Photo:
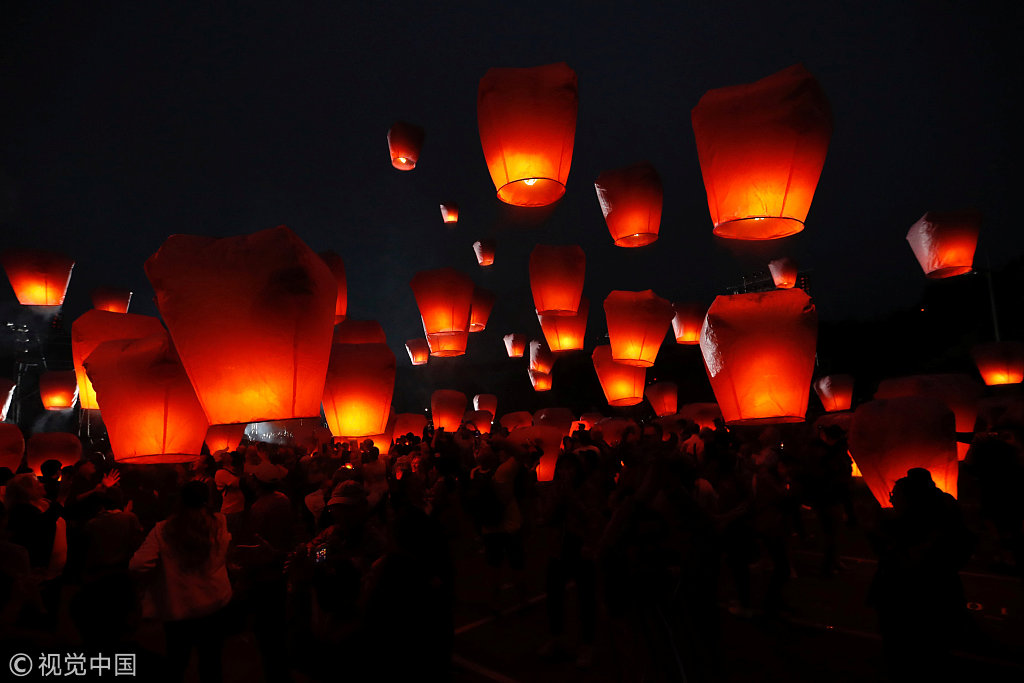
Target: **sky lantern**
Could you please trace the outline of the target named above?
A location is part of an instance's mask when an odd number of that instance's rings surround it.
[[[472,300],[470,315],[469,332],[480,332],[485,330],[487,321],[495,303],[496,298],[494,293],[481,287],[475,287]]]
[[[83,447],[79,437],[74,434],[61,432],[34,433],[28,440],[26,450],[26,464],[38,475],[42,474],[41,465],[48,460],[58,460],[61,464],[61,468],[73,466],[82,458]]]
[[[12,401],[14,392],[17,386],[15,382],[6,378],[0,378],[0,422],[5,421]]]
[[[554,363],[554,357],[543,341],[538,340],[530,341],[529,350],[530,348],[529,363],[530,369],[541,373],[550,373]]]
[[[702,305],[691,303],[673,303],[674,316],[672,322],[673,331],[677,344],[696,345],[700,343],[700,332],[707,309]]]
[[[411,361],[412,365],[416,366],[428,363],[430,354],[429,344],[425,338],[408,339],[405,345]]]
[[[641,367],[649,367],[653,365],[674,312],[670,302],[657,296],[652,290],[637,292],[614,290],[605,298],[604,307],[613,359],[619,363]]]
[[[804,420],[814,366],[817,335],[817,314],[811,298],[801,288],[717,297],[708,312],[701,335],[701,348],[710,381],[725,421],[730,424],[751,424],[759,422],[799,422]]]
[[[473,401],[474,410],[485,410],[490,412],[494,416],[496,415],[498,400],[496,395],[492,394],[478,394],[474,396]]]
[[[595,183],[598,200],[612,239],[617,247],[641,247],[656,241],[659,233],[663,202],[663,189],[661,179],[654,167],[648,162],[642,162],[626,167],[601,173]]]
[[[326,263],[287,227],[282,226],[245,235],[218,239],[202,236],[172,235],[145,264],[146,273],[157,294],[157,304],[184,367],[211,424],[226,424],[319,416],[336,312],[337,283]]]
[[[427,420],[426,416],[420,413],[400,413],[395,416],[394,432],[393,433],[398,436],[404,436],[410,433],[418,437],[422,437],[423,431],[427,424]]]
[[[813,387],[827,412],[844,411],[851,409],[854,381],[853,376],[842,374],[823,376],[814,381]]]
[[[955,497],[957,493],[958,464],[955,437],[955,419],[949,408],[938,399],[920,395],[870,401],[861,405],[856,409],[848,438],[851,455],[856,462],[864,481],[882,507],[891,507],[889,496],[896,481],[906,475],[910,468],[923,468],[929,470],[937,487]]]
[[[508,437],[508,442],[521,449],[531,449],[538,448],[541,452],[540,461],[536,468],[537,480],[541,482],[553,481],[555,466],[561,450],[563,434],[562,430],[556,427],[537,425],[511,430]]]
[[[491,431],[491,427],[493,420],[493,414],[486,410],[476,410],[467,412],[463,419],[464,424],[475,426],[476,431],[482,434],[489,434]]]
[[[403,171],[410,171],[416,167],[425,137],[425,131],[422,127],[406,122],[398,121],[389,129],[387,137],[391,161],[394,168]]]
[[[475,286],[469,277],[451,268],[443,268],[417,272],[410,283],[420,311],[425,334],[433,356],[457,356],[465,353]]]
[[[321,416],[313,418],[297,418],[282,420],[274,420],[251,423],[246,426],[245,432],[250,442],[257,441],[281,445],[295,446],[311,452],[319,449],[321,444],[332,442],[332,435],[329,429],[324,425]]]
[[[59,306],[63,303],[74,265],[74,260],[60,253],[42,250],[8,249],[0,253],[0,263],[3,267],[20,304],[30,306]]]
[[[832,131],[831,107],[818,82],[802,65],[797,64],[753,83],[714,89],[705,93],[691,113],[699,160],[715,234],[722,237],[751,240],[776,239],[802,231],[824,163]]]
[[[966,211],[928,212],[909,229],[906,237],[918,261],[927,277],[933,279],[948,278],[973,271],[973,261],[980,228],[980,214],[974,211]]]
[[[984,390],[974,379],[965,374],[925,374],[882,380],[875,394],[875,399],[885,399],[906,396],[926,396],[939,399],[954,412],[956,431],[963,433],[973,432],[978,413],[978,402]],[[959,459],[963,460],[969,449],[969,444],[957,443]]]
[[[78,394],[81,408],[91,410],[99,408],[95,392],[84,368],[84,361],[99,344],[106,341],[136,339],[164,332],[164,328],[157,317],[123,313],[112,313],[107,311],[94,309],[86,312],[73,322],[71,328],[71,346],[73,362],[78,386]]]
[[[797,275],[797,267],[796,262],[787,257],[783,257],[769,261],[769,270],[776,288],[783,289],[788,289],[792,288],[796,285]]]
[[[459,428],[466,410],[467,398],[463,392],[452,390],[435,390],[431,396],[431,410],[433,423],[435,430],[443,428],[446,432],[455,433]]]
[[[483,267],[493,265],[495,256],[496,245],[494,240],[488,239],[477,240],[473,245],[473,248],[479,265]]]
[[[376,343],[386,343],[386,335],[380,323],[375,320],[356,320],[349,318],[335,325],[331,344],[353,344]]]
[[[85,368],[94,387],[115,460],[137,464],[189,462],[198,458],[209,427],[206,416],[166,332],[161,332],[141,339],[106,341],[97,346],[84,361]]]
[[[528,411],[514,411],[503,416],[499,421],[502,427],[510,432],[516,429],[533,426],[533,417]]]
[[[92,290],[91,294],[91,298],[94,308],[99,310],[116,313],[127,313],[130,303],[132,295],[132,291],[128,289],[107,287],[97,287]]]
[[[1024,344],[1017,342],[994,342],[976,345],[972,350],[971,354],[982,378],[986,385],[1000,385],[1021,383],[1024,379]]]
[[[677,413],[678,395],[678,387],[674,382],[666,381],[662,381],[653,383],[646,388],[645,395],[658,417],[663,417]]]
[[[210,425],[205,437],[205,442],[211,454],[221,451],[233,451],[237,450],[246,430],[247,424],[231,424],[227,425]]]
[[[390,412],[396,373],[396,358],[386,343],[335,343],[332,348],[323,397],[323,411],[332,435],[351,437],[364,437],[385,433]]]
[[[347,281],[346,272],[343,260],[338,254],[332,251],[326,251],[319,254],[321,258],[328,267],[334,277],[337,284],[337,295],[335,309],[335,323],[339,323],[345,320],[347,313]]]
[[[44,407],[48,410],[64,410],[73,407],[78,396],[78,387],[75,372],[71,371],[44,371],[39,378],[39,392]]]
[[[530,68],[490,68],[480,81],[477,102],[478,124],[483,153],[499,199],[507,204],[532,207],[552,204],[563,196],[571,164],[578,106],[577,79],[575,72],[563,62]]]
[[[529,261],[530,281],[537,315],[576,316],[582,295],[585,275],[586,259],[582,248],[576,245],[538,245],[532,250]]]
[[[589,311],[589,301],[585,296],[581,298],[576,316],[537,315],[549,348],[553,352],[580,350],[584,348],[586,329]]]
[[[646,372],[646,368],[618,363],[612,359],[611,346],[603,345],[595,348],[592,358],[597,375],[606,399],[611,406],[629,406],[638,404],[643,400]]]
[[[0,467],[8,467],[12,472],[16,472],[22,461],[25,449],[25,443],[23,435],[19,427],[15,424],[0,422]]]
[[[528,371],[528,376],[534,390],[538,392],[542,392],[551,390],[553,383],[551,374],[530,368]]]
[[[444,224],[457,224],[459,219],[459,208],[457,204],[453,202],[449,202],[440,204],[440,210]]]
[[[684,404],[677,413],[678,417],[689,420],[697,424],[701,428],[715,428],[715,420],[723,417],[721,410],[717,403],[711,402],[696,402],[694,403]]]
[[[525,335],[513,333],[509,333],[503,337],[507,353],[509,358],[522,357],[525,351],[527,340]]]

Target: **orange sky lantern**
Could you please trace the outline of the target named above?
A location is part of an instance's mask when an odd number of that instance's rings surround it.
[[[649,367],[653,365],[674,313],[671,303],[655,294],[652,290],[638,292],[614,290],[605,298],[604,307],[613,359],[617,362],[640,367]]]
[[[717,403],[711,402],[698,402],[694,403],[685,404],[679,408],[677,415],[696,423],[700,428],[714,428],[714,421],[722,416],[721,410]]]
[[[494,417],[497,413],[497,408],[498,400],[496,395],[492,394],[476,394],[473,399],[473,405],[475,410],[485,410],[490,412]]]
[[[563,196],[572,158],[578,103],[576,73],[563,62],[530,68],[491,68],[479,82],[477,105],[478,125],[483,153],[499,199],[509,204],[520,206],[545,206],[553,203]]]
[[[16,472],[24,456],[25,446],[24,437],[19,427],[15,424],[0,422],[0,467],[8,467],[12,472]]]
[[[503,339],[505,344],[507,353],[509,357],[522,357],[525,351],[527,340],[525,335],[513,333],[505,335]]]
[[[708,312],[701,336],[701,348],[710,381],[725,421],[730,424],[802,422],[806,413],[815,357],[817,334],[817,315],[813,302],[802,289],[788,289],[717,297]]]
[[[585,296],[581,298],[576,316],[566,316],[538,315],[538,319],[548,345],[552,352],[560,352],[576,350],[582,350],[584,346],[589,309],[589,301]]]
[[[957,493],[958,464],[955,437],[955,418],[947,406],[937,399],[923,396],[907,396],[871,401],[860,405],[855,412],[849,435],[850,454],[855,460],[865,482],[881,506],[891,507],[889,495],[896,481],[906,475],[909,469],[919,467],[929,470],[937,487],[955,497]]]
[[[643,400],[646,372],[646,368],[618,363],[612,359],[611,346],[603,345],[595,348],[592,357],[593,364],[606,399],[611,406],[629,406],[638,404]]]
[[[433,356],[455,356],[464,355],[468,336],[470,316],[475,286],[469,277],[451,268],[444,268],[417,272],[410,282],[421,316],[425,334]]]
[[[561,450],[563,434],[561,430],[555,427],[539,425],[534,425],[512,430],[509,435],[508,442],[521,449],[540,449],[541,453],[540,461],[536,468],[537,480],[541,482],[551,481],[554,477],[555,466]]]
[[[538,392],[550,391],[553,385],[553,382],[551,374],[536,370],[532,369],[528,369],[528,376],[534,390]]]
[[[573,316],[577,314],[583,290],[586,265],[586,258],[582,248],[576,245],[538,245],[532,250],[529,261],[529,269],[531,288],[537,314],[542,315]]]
[[[906,396],[926,396],[936,398],[944,402],[955,414],[957,432],[973,432],[978,413],[978,402],[984,390],[973,378],[965,374],[925,374],[882,380],[875,394],[875,399],[885,399]],[[968,443],[957,443],[958,458],[963,460],[969,448]]]
[[[65,410],[73,407],[78,396],[78,387],[75,372],[71,371],[47,371],[42,373],[39,378],[39,392],[44,407],[48,410]]]
[[[854,381],[853,376],[842,374],[824,376],[814,381],[813,387],[827,412],[844,411],[851,409]]]
[[[486,410],[476,410],[466,413],[463,419],[464,423],[473,425],[480,434],[489,434],[491,431],[491,427],[493,420],[493,414]]]
[[[484,331],[488,320],[496,300],[495,293],[480,287],[475,287],[472,302],[470,314],[469,332],[473,333]]]
[[[98,409],[95,392],[82,364],[88,356],[101,342],[116,340],[137,339],[164,332],[164,328],[156,317],[122,313],[114,313],[95,309],[86,312],[73,322],[71,328],[71,346],[73,362],[77,379],[80,407],[84,409]]]
[[[427,364],[429,360],[430,352],[429,346],[425,338],[415,338],[407,341],[405,346],[410,358],[411,364],[415,366]]]
[[[451,357],[464,355],[468,346],[469,332],[465,331],[463,332],[457,332],[430,334],[426,334],[426,340],[432,356],[443,357]]]
[[[233,451],[237,450],[246,430],[247,424],[232,424],[228,425],[210,425],[205,437],[205,442],[211,454],[221,451]]]
[[[393,434],[397,437],[411,433],[417,437],[422,437],[424,428],[427,424],[427,419],[425,415],[420,413],[400,413],[395,416],[395,421]]]
[[[386,335],[380,323],[375,320],[357,320],[349,318],[336,325],[332,338],[332,344],[343,344],[386,343]]]
[[[14,392],[17,386],[15,382],[6,378],[0,378],[0,422],[5,421],[12,401]]]
[[[502,427],[511,432],[516,429],[532,426],[533,422],[532,415],[526,411],[516,411],[504,415],[499,421]]]
[[[41,475],[41,465],[48,460],[58,460],[63,468],[75,465],[82,457],[83,447],[79,437],[74,434],[62,432],[46,432],[33,434],[29,439],[26,448],[26,463],[36,475]]]
[[[466,409],[467,399],[463,392],[452,390],[435,390],[431,396],[431,410],[433,423],[435,430],[443,428],[446,432],[453,433],[459,429]]]
[[[994,342],[976,345],[972,350],[971,354],[982,378],[986,385],[1000,385],[1021,383],[1024,379],[1024,344],[1017,342]]]
[[[457,204],[453,202],[449,202],[440,204],[440,210],[444,224],[457,224],[459,219],[459,208]]]
[[[132,291],[128,289],[107,287],[97,287],[92,290],[91,295],[92,302],[95,309],[116,313],[127,313],[130,303],[132,295]]]
[[[323,397],[323,412],[332,434],[349,437],[364,437],[385,433],[390,412],[396,373],[396,358],[386,343],[335,343],[332,348]]]
[[[700,334],[707,308],[701,305],[692,303],[673,304],[674,316],[672,320],[673,333],[678,344],[697,345],[700,341]]]
[[[347,281],[346,272],[343,260],[339,255],[332,251],[326,251],[318,254],[328,267],[335,279],[338,288],[335,309],[335,324],[345,320],[347,313]]]
[[[802,231],[824,163],[832,131],[831,107],[818,82],[802,65],[797,64],[753,83],[715,89],[706,92],[690,114],[715,234],[726,238],[758,240],[784,237]]]
[[[658,417],[663,417],[677,413],[678,395],[678,387],[674,382],[666,381],[662,381],[653,383],[646,388],[645,395]]]
[[[399,121],[390,128],[387,136],[390,156],[393,167],[402,171],[410,171],[416,167],[425,137],[425,130],[421,127],[407,122]]]
[[[971,272],[980,228],[980,214],[974,211],[949,211],[943,212],[929,211],[909,229],[906,238],[927,277],[933,279],[942,279]]]
[[[787,257],[783,257],[769,261],[769,270],[776,288],[783,289],[793,288],[796,284],[798,270],[795,261]]]
[[[493,265],[495,257],[496,244],[494,240],[489,239],[477,240],[473,245],[473,248],[479,265],[483,267]]]
[[[198,458],[208,430],[209,423],[166,332],[161,332],[141,339],[106,341],[97,346],[85,360],[84,366],[94,387],[115,460],[135,464],[188,462]]]
[[[75,261],[60,253],[42,250],[8,249],[0,253],[0,263],[3,267],[20,304],[30,306],[59,306],[63,304]]]
[[[530,341],[529,350],[529,368],[540,373],[550,373],[554,363],[554,356],[543,341],[538,340]]]
[[[655,242],[659,233],[663,202],[663,189],[661,179],[654,167],[648,162],[642,162],[626,167],[601,173],[595,183],[598,200],[614,243],[621,247],[639,247]]]

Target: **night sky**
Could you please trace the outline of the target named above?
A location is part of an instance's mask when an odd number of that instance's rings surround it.
[[[401,365],[408,365],[403,341],[423,334],[409,280],[417,270],[453,265],[499,295],[488,329],[470,338],[469,355],[484,363],[505,356],[501,336],[513,330],[540,335],[528,287],[527,258],[534,243],[579,243],[587,253],[588,350],[605,334],[602,300],[611,289],[653,289],[665,299],[706,303],[776,256],[789,255],[813,275],[813,293],[821,319],[865,318],[912,305],[927,283],[905,239],[906,230],[928,210],[976,207],[985,215],[975,265],[999,267],[1024,253],[1024,237],[1011,210],[1017,127],[1020,64],[1015,55],[1021,21],[1009,2],[1001,16],[961,3],[867,1],[827,9],[820,3],[663,3],[672,7],[642,7],[648,3],[389,3],[389,10],[343,3],[165,3],[16,3],[1,19],[0,218],[2,245],[60,249],[77,260],[63,312],[69,322],[90,307],[89,291],[99,284],[133,289],[132,313],[157,314],[142,264],[173,232],[226,236],[287,224],[316,251],[332,249],[345,258],[351,318],[380,320]],[[835,123],[831,146],[803,234],[765,244],[714,238],[690,122],[690,110],[706,90],[755,80],[800,61],[817,77],[831,101]],[[564,199],[547,209],[515,209],[498,202],[481,151],[476,121],[477,83],[489,67],[535,66],[563,60],[578,74],[580,102],[572,167]],[[665,185],[661,238],[649,247],[629,250],[613,246],[592,187],[599,172],[644,160],[654,163]],[[408,174],[391,168],[385,134],[395,120],[416,122],[428,131],[419,164]],[[496,265],[479,269],[470,245],[484,236],[497,239]],[[451,198],[461,206],[460,224],[453,230],[442,225],[438,204]],[[6,280],[0,287],[0,319],[8,319],[18,306]]]

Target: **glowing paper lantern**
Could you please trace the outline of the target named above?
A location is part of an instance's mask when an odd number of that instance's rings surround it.
[[[319,254],[321,258],[328,267],[334,277],[337,284],[337,295],[335,309],[335,323],[339,323],[345,320],[347,313],[347,281],[346,272],[343,260],[339,255],[332,251],[326,251]]]
[[[530,341],[529,368],[534,371],[546,374],[551,372],[554,362],[554,356],[542,341],[538,340]]]
[[[564,193],[571,164],[578,103],[576,73],[563,62],[531,68],[491,68],[480,80],[478,92],[478,124],[484,156],[499,199],[504,202],[519,206],[545,206],[557,201]]]
[[[74,370],[70,371],[45,371],[39,378],[39,392],[44,407],[48,410],[64,410],[73,407],[78,396],[77,381]]]
[[[435,390],[431,396],[431,410],[434,429],[443,429],[448,432],[455,432],[460,427],[467,403],[467,398],[463,392],[452,390]]]
[[[505,344],[507,353],[509,357],[523,357],[526,345],[526,336],[521,334],[511,333],[505,335],[503,339]]]
[[[490,434],[493,418],[493,414],[485,410],[475,410],[467,413],[463,420],[464,423],[473,425],[478,433],[485,434]]]
[[[465,353],[466,343],[462,336],[468,332],[475,285],[469,277],[451,268],[445,268],[418,272],[410,283],[420,311],[424,329],[432,356],[457,356]]]
[[[332,435],[329,429],[322,424],[322,419],[318,416],[314,418],[297,418],[293,419],[264,421],[248,424],[245,433],[249,440],[273,444],[293,446],[305,449],[310,452],[318,450],[321,444],[332,442]]]
[[[674,316],[672,320],[673,333],[678,344],[697,345],[700,341],[700,332],[706,312],[706,308],[698,304],[673,304]]]
[[[410,433],[418,437],[422,437],[423,431],[427,424],[427,419],[425,415],[417,413],[400,413],[395,416],[394,435],[403,436]]]
[[[390,128],[387,137],[392,166],[398,170],[407,171],[414,169],[418,161],[425,136],[424,128],[406,122],[398,121]]]
[[[36,250],[8,249],[0,253],[0,263],[3,267],[20,304],[31,306],[60,306],[63,302],[75,262],[63,254],[48,251]]]
[[[494,240],[486,239],[476,241],[473,245],[475,255],[480,266],[489,266],[494,264],[495,252],[496,245]]]
[[[0,378],[0,422],[5,421],[13,398],[13,394],[16,388],[16,383],[11,380],[4,378]]]
[[[995,385],[1014,384],[1024,382],[1024,344],[1017,342],[994,342],[975,346],[971,353],[985,384],[990,386]]]
[[[551,481],[554,476],[555,467],[561,448],[563,433],[559,428],[546,426],[535,425],[512,430],[508,437],[508,442],[521,449],[530,449],[539,448],[541,452],[541,457],[536,469],[537,480],[542,482]]]
[[[582,248],[576,245],[559,246],[551,245],[536,245],[531,253],[529,263],[530,282],[537,315],[576,316],[582,295],[585,275],[586,259]]]
[[[220,239],[188,235],[172,235],[146,263],[146,273],[156,292],[158,307],[202,406],[212,425],[319,416],[336,312],[337,284],[327,264],[289,229],[283,226],[246,235]]]
[[[12,472],[16,472],[20,465],[24,455],[25,445],[23,434],[17,425],[13,424],[0,422],[0,467],[8,467]]]
[[[769,270],[776,288],[783,289],[794,288],[797,278],[797,266],[794,260],[787,257],[783,257],[769,262]]]
[[[446,224],[457,224],[459,217],[459,208],[457,204],[453,202],[449,202],[440,204],[440,209],[443,221]]]
[[[548,346],[552,352],[560,352],[576,350],[582,350],[584,346],[586,328],[589,311],[589,300],[585,297],[581,297],[577,315],[571,316],[537,315]]]
[[[94,308],[99,310],[116,313],[127,313],[132,295],[132,291],[127,289],[104,287],[97,287],[91,291],[91,298]]]
[[[430,352],[429,346],[425,338],[407,339],[406,348],[413,366],[426,364],[429,360]]]
[[[528,369],[528,375],[533,389],[538,392],[549,391],[552,387],[552,379],[551,374],[532,369]]]
[[[755,82],[707,91],[692,111],[692,123],[715,234],[723,237],[752,240],[781,238],[802,230],[825,159],[832,130],[832,120],[830,106],[819,84],[802,65],[795,65]]]
[[[505,415],[499,420],[502,427],[511,432],[511,431],[525,427],[533,426],[533,419],[531,413],[524,411],[516,411]]]
[[[220,451],[236,451],[246,431],[247,424],[231,424],[229,425],[212,425],[209,427],[205,437],[205,442],[208,448],[211,453],[216,453]]]
[[[498,403],[497,396],[492,394],[478,394],[474,396],[473,401],[474,410],[485,410],[491,413],[492,416],[496,415],[497,403]]]
[[[920,396],[913,396],[870,401],[859,406],[855,412],[849,435],[850,452],[863,476],[864,481],[882,507],[891,507],[889,495],[896,481],[906,475],[909,469],[920,467],[929,470],[937,487],[955,497],[957,493],[958,464],[955,443],[955,419],[951,411],[938,399]]]
[[[474,290],[470,315],[469,332],[481,332],[486,328],[486,324],[495,302],[496,298],[493,292],[477,286]]]
[[[337,324],[332,337],[332,344],[354,344],[377,343],[386,343],[386,335],[380,323],[374,320],[355,320],[349,318]]]
[[[641,367],[649,367],[653,365],[674,312],[671,303],[649,290],[636,292],[614,290],[605,298],[604,305],[613,360],[619,363]]]
[[[115,460],[135,464],[189,462],[199,457],[209,424],[166,331],[142,339],[107,341],[99,344],[85,360],[84,366],[94,387]]]
[[[639,404],[643,399],[646,372],[646,368],[618,363],[612,359],[611,346],[603,345],[595,348],[592,358],[597,375],[606,399],[611,406],[627,406]]]
[[[675,383],[667,381],[653,383],[645,389],[645,395],[658,417],[662,417],[671,415],[677,412],[678,395],[678,388]]]
[[[390,411],[396,376],[396,358],[386,343],[336,343],[332,348],[323,397],[323,412],[332,434],[354,437],[364,437],[385,432]]]
[[[83,450],[82,444],[78,436],[70,433],[56,432],[33,434],[28,440],[26,452],[26,464],[38,475],[42,474],[41,465],[48,460],[58,460],[61,464],[61,468],[73,466],[81,459]]]
[[[609,417],[601,420],[594,425],[594,429],[600,431],[605,442],[612,446],[617,446],[621,441],[624,433],[627,428],[634,427],[638,427],[635,421],[627,418],[615,417]]]
[[[77,379],[78,393],[81,409],[99,409],[95,392],[84,368],[84,361],[99,344],[106,341],[136,339],[163,333],[164,328],[156,317],[97,310],[89,310],[72,323],[71,332],[72,357]]]
[[[939,279],[951,277],[971,272],[980,226],[980,216],[977,212],[969,211],[937,212],[928,212],[908,230],[907,239],[917,259],[928,278]]]
[[[707,402],[698,402],[683,405],[677,414],[678,417],[694,422],[701,428],[709,428],[714,429],[715,425],[715,420],[723,417],[721,410],[717,403]]]
[[[931,374],[929,375],[918,375],[882,380],[875,394],[875,399],[886,399],[907,396],[926,396],[941,400],[955,415],[956,420],[955,425],[957,432],[973,432],[978,412],[977,404],[983,392],[982,387],[967,374]],[[959,458],[963,460],[969,449],[969,444],[958,442],[957,447]]]
[[[533,421],[535,425],[548,426],[559,429],[565,437],[570,435],[572,426],[575,421],[575,414],[567,408],[563,407],[549,407],[537,411],[534,415]]]
[[[824,376],[814,382],[813,387],[826,411],[830,412],[837,411],[845,411],[850,409],[852,402],[854,379],[851,375],[840,374]]]
[[[728,424],[751,424],[759,422],[803,422],[807,406],[816,348],[817,314],[810,297],[800,289],[791,289],[717,297],[708,312],[701,335],[701,348],[710,381],[725,420]]]
[[[640,247],[657,241],[659,232],[663,201],[663,190],[661,180],[655,168],[647,161],[623,168],[604,172],[594,182],[598,200],[614,243],[622,247]]]

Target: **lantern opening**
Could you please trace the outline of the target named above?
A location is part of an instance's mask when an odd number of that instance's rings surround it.
[[[722,222],[715,225],[713,233],[718,236],[727,238],[749,240],[770,240],[789,236],[801,232],[804,228],[804,222],[791,218],[762,216],[736,219]]]
[[[565,192],[565,186],[556,180],[545,178],[530,178],[507,183],[497,190],[497,197],[502,201],[509,204],[528,207],[537,207],[549,205],[561,198]]]

